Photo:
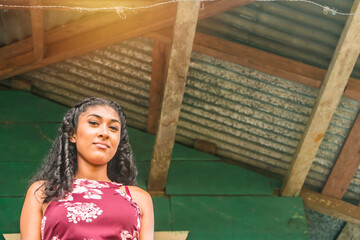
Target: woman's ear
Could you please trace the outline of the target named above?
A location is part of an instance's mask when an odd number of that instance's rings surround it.
[[[76,141],[75,134],[73,133],[71,133],[70,140],[70,142],[75,143],[76,143]]]

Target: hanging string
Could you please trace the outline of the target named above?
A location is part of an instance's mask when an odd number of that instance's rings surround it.
[[[319,7],[323,8],[323,13],[327,15],[328,14],[336,15],[353,16],[357,14],[353,13],[346,13],[337,11],[335,8],[331,8],[328,6],[320,4],[310,0],[255,0],[258,2],[302,2],[312,4]],[[359,15],[358,13],[357,15]]]

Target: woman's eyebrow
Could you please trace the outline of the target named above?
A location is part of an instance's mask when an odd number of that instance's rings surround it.
[[[99,115],[95,114],[89,114],[87,117],[93,116],[101,119],[103,118]],[[111,119],[111,121],[116,122],[118,122],[120,125],[120,121],[116,119]]]

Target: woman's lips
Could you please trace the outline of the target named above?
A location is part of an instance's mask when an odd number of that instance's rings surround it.
[[[98,147],[104,149],[110,148],[109,147],[109,145],[105,143],[97,142],[93,143]]]

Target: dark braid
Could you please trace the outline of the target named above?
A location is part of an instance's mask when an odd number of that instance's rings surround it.
[[[84,100],[76,105],[67,112],[63,119],[62,124],[58,131],[58,134],[41,168],[31,181],[32,182],[43,180],[45,197],[44,202],[48,202],[53,199],[56,200],[63,198],[66,194],[72,190],[72,183],[77,171],[77,155],[76,144],[70,142],[70,136],[77,131],[79,116],[91,106],[108,106],[114,109],[118,114],[121,124],[120,142],[117,151],[108,164],[107,173],[110,180],[127,185],[137,185],[136,181],[137,171],[133,157],[132,150],[129,141],[126,126],[126,117],[119,105],[111,101],[99,98],[92,97]]]

